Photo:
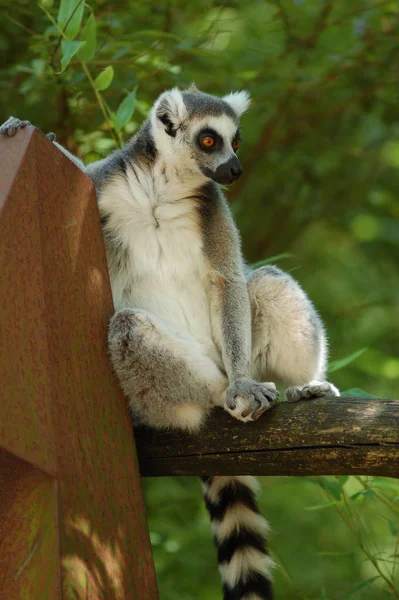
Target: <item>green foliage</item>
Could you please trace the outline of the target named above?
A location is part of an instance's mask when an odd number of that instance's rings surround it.
[[[9,3],[0,0],[4,9],[0,27],[0,122],[12,114],[29,120],[45,131],[55,131],[60,142],[88,162],[101,158],[126,140],[141,125],[158,93],[175,85],[186,87],[194,80],[199,88],[218,95],[246,87],[251,93],[254,105],[243,119],[242,178],[227,192],[242,234],[244,251],[250,263],[264,264],[284,260],[283,267],[297,278],[314,301],[327,327],[331,351],[330,373],[335,384],[349,395],[397,398],[399,374],[399,197],[399,112],[397,94],[399,43],[399,3],[379,0],[232,0],[226,3],[215,0],[142,2],[126,0],[112,4],[106,1],[48,0]],[[263,478],[262,510],[272,523],[271,547],[279,566],[275,573],[277,600],[309,599],[358,600],[398,598],[398,529],[399,491],[397,482],[374,478]],[[213,600],[221,597],[207,517],[201,502],[196,480],[172,478],[146,482],[146,495],[162,600]]]
[[[399,481],[372,477],[277,477],[261,478],[263,492],[260,498],[261,511],[271,520],[270,548],[278,565],[274,575],[277,600],[319,599],[342,600],[347,597],[356,600],[381,600],[398,597],[399,589],[398,557],[399,541],[397,527],[399,520]],[[162,600],[173,600],[177,597],[186,600],[220,600],[218,575],[212,567],[216,558],[216,551],[211,549],[211,534],[209,530],[209,518],[204,508],[198,501],[200,490],[199,482],[192,478],[164,478],[144,481],[151,533],[161,591]]]

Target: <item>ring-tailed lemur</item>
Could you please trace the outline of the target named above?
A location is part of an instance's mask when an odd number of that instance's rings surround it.
[[[317,313],[301,288],[291,277],[271,265],[252,271],[243,262],[239,236],[226,200],[217,184],[232,184],[243,172],[235,152],[240,144],[239,119],[250,103],[247,92],[232,93],[220,99],[191,88],[184,92],[174,89],[165,92],[156,100],[148,119],[126,147],[87,167],[60,147],[92,178],[96,187],[116,312],[109,325],[109,347],[112,364],[121,386],[129,401],[135,422],[158,428],[180,428],[194,432],[198,430],[214,406],[222,406],[237,419],[248,422],[257,419],[277,401],[276,385],[265,380],[280,381],[289,387],[285,394],[290,401],[338,394],[336,388],[325,380],[327,350],[325,334]],[[251,477],[202,477],[205,501],[210,514],[224,588],[224,600],[264,600],[273,598],[269,574],[273,562],[266,550],[267,523],[259,513],[255,501],[256,481]],[[0,131],[10,135],[27,123],[10,118]]]

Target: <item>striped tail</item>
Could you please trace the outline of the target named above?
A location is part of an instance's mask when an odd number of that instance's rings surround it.
[[[223,583],[224,600],[272,600],[273,596],[270,575],[270,571],[274,562],[267,552],[266,538],[268,531],[268,525],[265,519],[260,514],[256,504],[255,495],[258,489],[258,484],[255,478],[250,476],[232,476],[201,477],[206,506],[209,512],[214,539],[218,552],[218,561]]]

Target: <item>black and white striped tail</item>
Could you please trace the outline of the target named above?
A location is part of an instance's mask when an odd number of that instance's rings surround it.
[[[205,501],[211,520],[211,525],[218,554],[219,569],[221,573],[223,584],[224,600],[271,600],[273,596],[270,575],[270,571],[273,565],[273,559],[268,555],[266,540],[268,529],[268,525],[265,519],[260,514],[256,504],[255,495],[258,488],[258,484],[255,478],[250,476],[238,476],[234,477],[215,476],[215,477],[201,477]]]

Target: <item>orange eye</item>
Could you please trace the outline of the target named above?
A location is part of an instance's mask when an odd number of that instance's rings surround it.
[[[202,143],[205,147],[209,148],[213,147],[215,143],[215,139],[211,136],[208,135],[208,136],[203,137],[201,141],[202,141]]]
[[[234,150],[237,150],[240,144],[239,145],[239,140],[237,139],[233,141],[232,146]]]

